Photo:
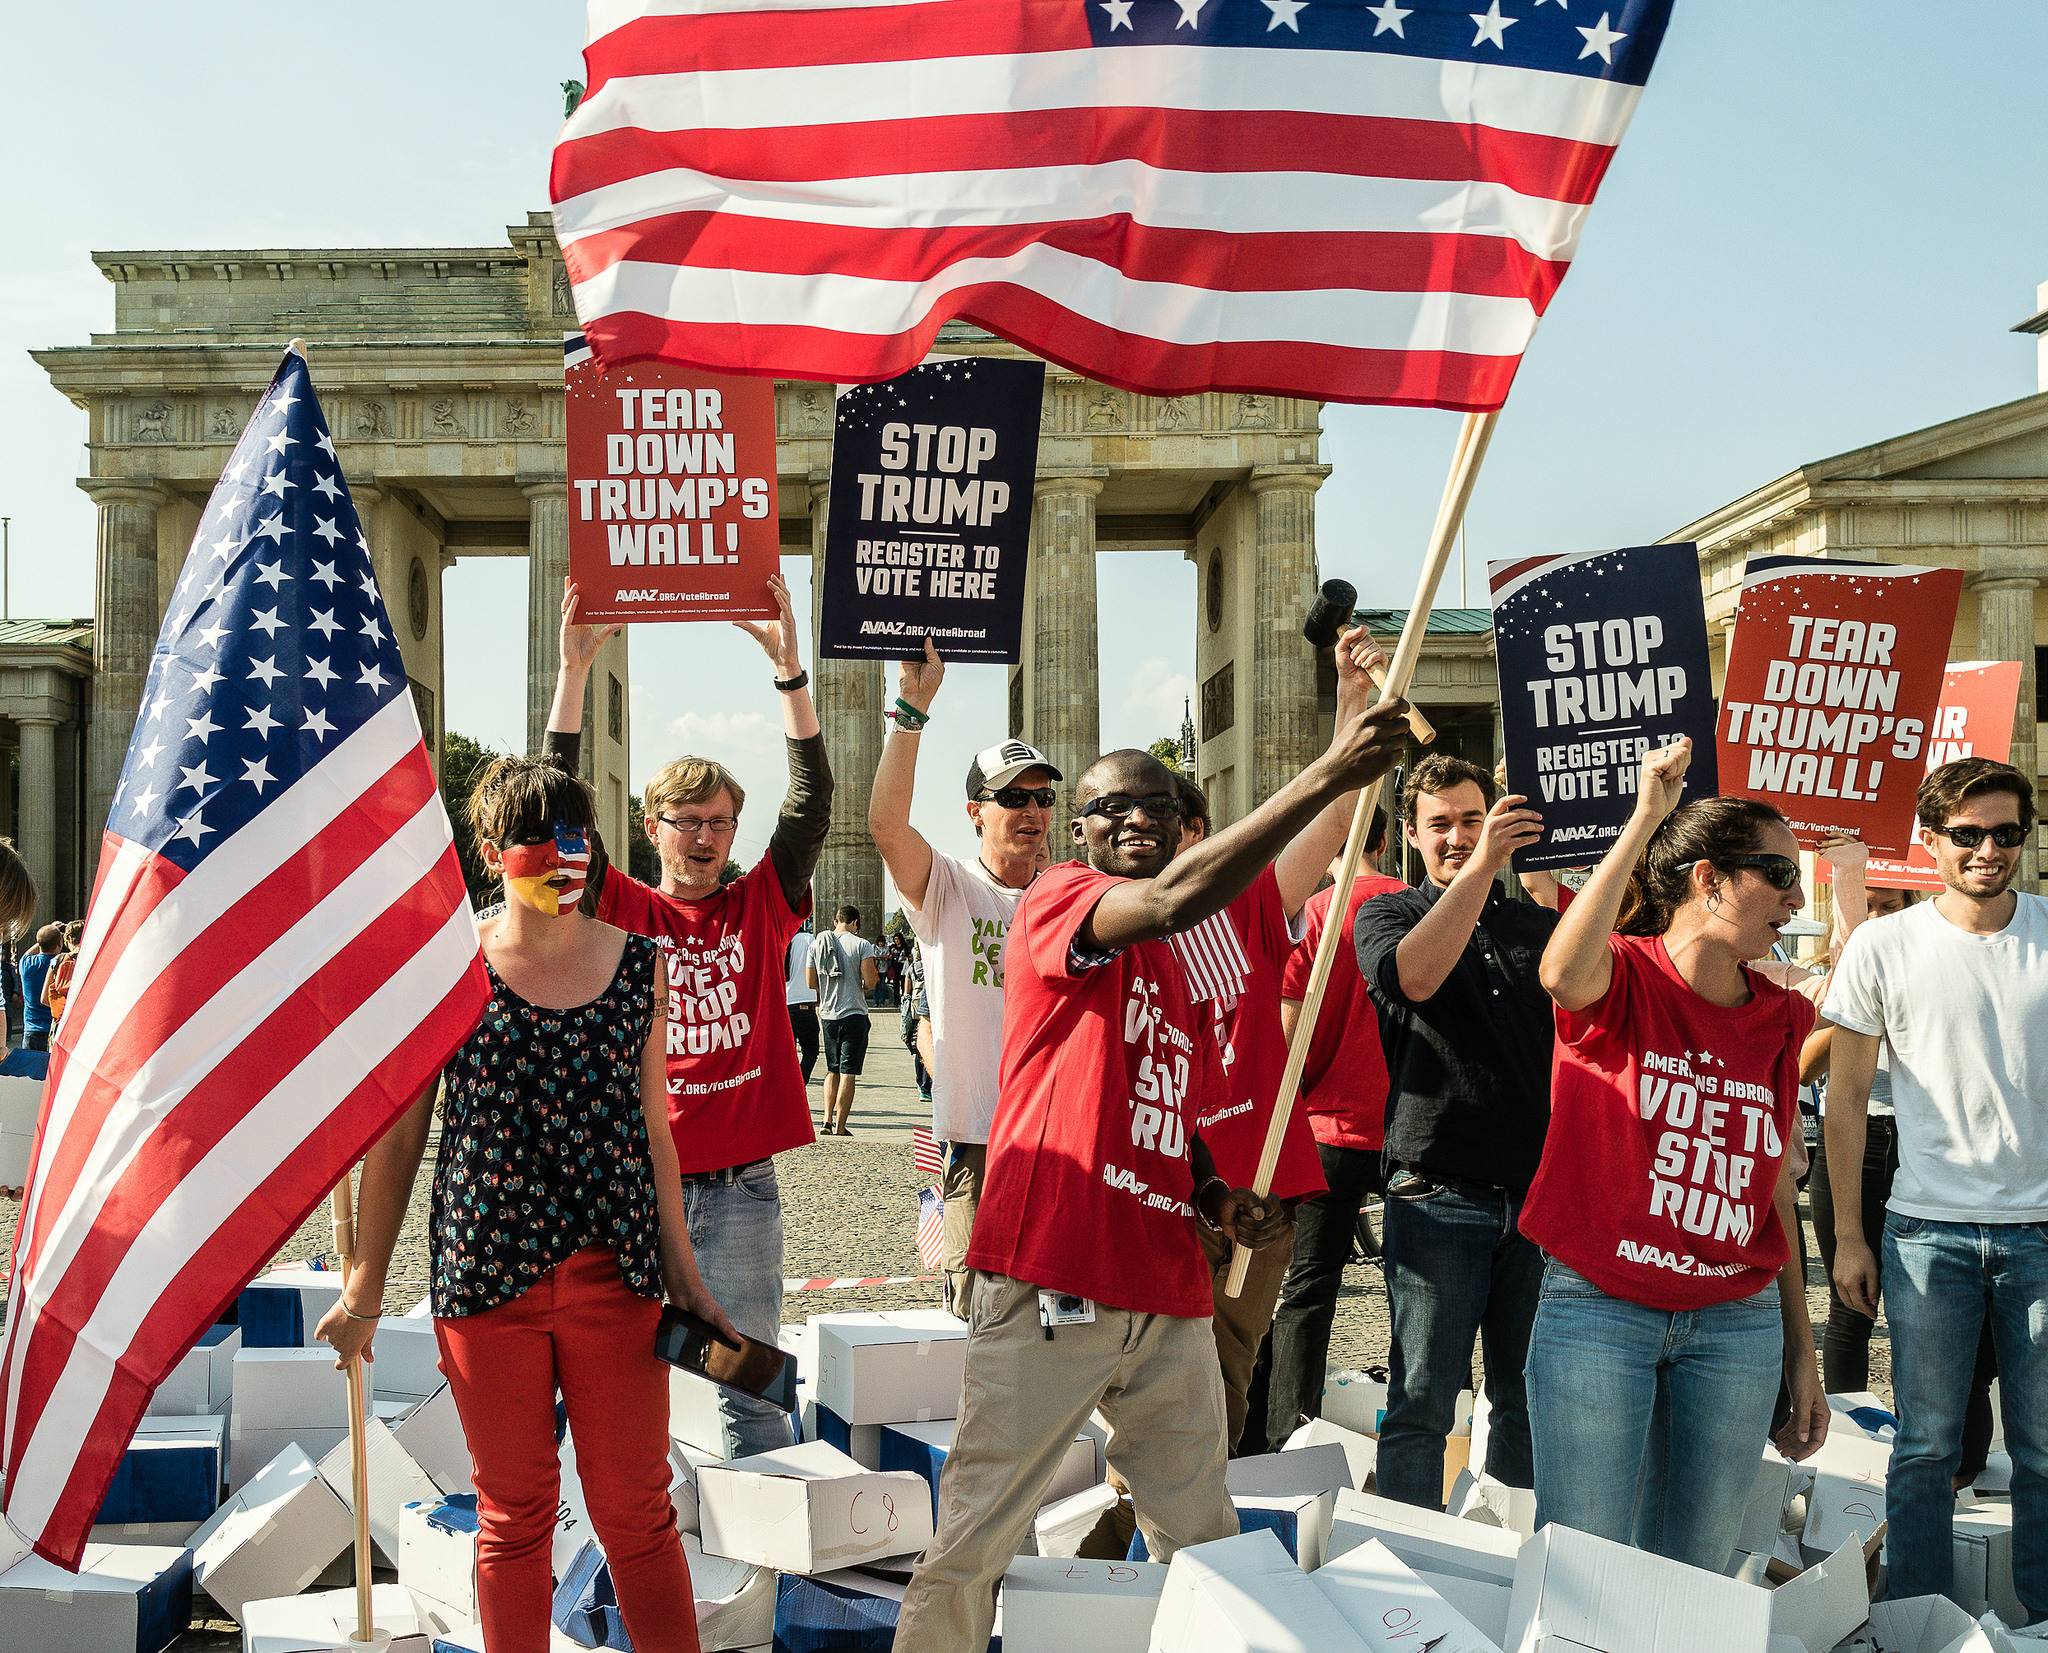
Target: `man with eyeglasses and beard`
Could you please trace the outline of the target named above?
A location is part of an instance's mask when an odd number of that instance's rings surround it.
[[[982,1188],[1003,1036],[1003,947],[1018,904],[1039,869],[1062,774],[1036,747],[1014,739],[979,751],[967,772],[965,810],[978,842],[972,861],[939,852],[909,823],[920,737],[944,678],[944,664],[928,637],[922,659],[899,665],[899,696],[871,792],[867,824],[922,948],[931,1030],[933,1138],[944,1145],[942,1259],[948,1309],[965,1318],[971,1282],[964,1261]]]
[[[960,1416],[941,1476],[938,1528],[906,1591],[895,1645],[899,1653],[954,1653],[987,1645],[999,1580],[1022,1543],[1059,1461],[1097,1405],[1111,1424],[1110,1462],[1129,1486],[1152,1557],[1234,1533],[1238,1523],[1227,1492],[1224,1390],[1210,1330],[1211,1282],[1196,1223],[1257,1249],[1284,1230],[1281,1204],[1219,1179],[1192,1123],[1225,1089],[1210,1015],[1196,1007],[1165,938],[1223,910],[1329,802],[1390,768],[1405,742],[1405,704],[1396,699],[1348,720],[1326,752],[1235,825],[1179,852],[1179,801],[1170,771],[1142,751],[1116,751],[1097,760],[1077,782],[1071,840],[1087,857],[1046,869],[1020,901],[1004,953],[1006,1023],[983,1195],[966,1261],[974,1275]]]
[[[2030,1624],[2048,1620],[2048,1250],[2048,900],[2010,888],[2036,820],[2033,786],[2017,768],[1969,757],[1935,768],[1917,791],[1918,833],[1945,887],[1933,900],[1863,923],[1847,939],[1826,1000],[1832,1035],[1825,1129],[1835,1222],[1834,1281],[1844,1302],[1875,1319],[1880,1263],[1863,1228],[1862,1169],[1868,1099],[1882,1042],[1888,1053],[1899,1160],[1879,1240],[1898,1423],[1887,1486],[1889,1595],[1952,1594],[1953,1477],[1959,1460],[1975,1350],[1987,1317],[1996,1347],[2012,1476],[2013,1587]]]
[[[685,756],[664,766],[646,783],[644,829],[662,864],[660,886],[646,885],[610,862],[593,834],[585,904],[598,918],[656,941],[665,959],[669,994],[667,1102],[682,1178],[688,1232],[707,1288],[742,1333],[773,1345],[778,1337],[783,1291],[784,1235],[774,1155],[816,1141],[807,1095],[787,1017],[785,964],[795,932],[811,911],[810,883],[829,825],[832,781],[786,588],[779,575],[768,582],[779,616],[764,623],[736,621],[768,654],[782,707],[789,762],[789,786],[766,851],[753,867],[721,886],[745,796],[738,781],[715,761]],[[601,646],[619,627],[578,624],[576,584],[565,581],[557,680],[543,755],[576,772],[587,676]],[[721,1388],[719,1399],[726,1457],[745,1456],[791,1444],[787,1414],[765,1402]]]

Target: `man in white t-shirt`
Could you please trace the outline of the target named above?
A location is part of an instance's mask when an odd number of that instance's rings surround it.
[[[920,734],[944,677],[944,665],[928,638],[923,661],[901,663],[897,706],[870,796],[868,826],[922,947],[932,1026],[933,1136],[946,1145],[943,1175],[943,1257],[948,1307],[964,1317],[971,1283],[964,1261],[980,1193],[995,1105],[1003,1029],[1002,945],[1021,896],[1038,871],[1063,777],[1041,751],[1019,740],[1004,741],[978,752],[966,776],[966,812],[978,840],[977,855],[968,861],[938,852],[909,823]]]
[[[2030,1623],[2048,1620],[2048,1273],[2048,900],[2010,889],[2036,816],[2032,785],[2016,768],[1971,757],[1935,769],[1918,789],[1919,838],[1933,856],[1945,889],[1932,901],[1863,924],[1848,938],[1826,1001],[1834,1032],[1825,1127],[1835,1218],[1835,1282],[1845,1302],[1876,1317],[1879,1266],[1863,1227],[1861,1176],[1867,1104],[1881,1041],[1888,1051],[1899,1158],[1880,1241],[1898,1429],[1886,1490],[1890,1596],[1952,1595],[1953,1485],[1975,1352],[1987,1315],[1996,1345],[2012,1474],[2013,1587]]]
[[[806,1087],[812,1081],[819,1048],[820,1032],[816,1006],[819,995],[808,979],[809,957],[814,938],[812,923],[808,919],[791,939],[787,956],[786,997],[793,1038],[797,1047],[802,1074]]]

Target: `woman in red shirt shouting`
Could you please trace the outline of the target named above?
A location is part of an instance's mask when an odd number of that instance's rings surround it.
[[[1520,1226],[1548,1255],[1527,1366],[1538,1525],[1553,1521],[1720,1572],[1730,1559],[1784,1371],[1794,1403],[1777,1445],[1795,1459],[1818,1449],[1828,1418],[1798,1258],[1796,1192],[1786,1154],[1797,1119],[1798,1053],[1815,1017],[1811,1004],[1749,969],[1803,905],[1796,840],[1779,812],[1753,800],[1713,797],[1677,807],[1692,748],[1686,740],[1645,755],[1636,809],[1625,830],[1562,919],[1543,956],[1539,977],[1557,1005],[1551,1128]]]

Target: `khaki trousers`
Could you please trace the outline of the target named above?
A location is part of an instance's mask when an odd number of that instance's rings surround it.
[[[960,1418],[941,1476],[938,1532],[917,1566],[904,1599],[895,1643],[896,1653],[978,1653],[990,1640],[1000,1579],[1022,1544],[1058,1464],[1093,1409],[1099,1405],[1114,1431],[1110,1449],[1114,1466],[1134,1492],[1151,1558],[1164,1564],[1181,1547],[1236,1534],[1239,1525],[1224,1484],[1223,1400],[1211,1336],[1202,1320],[1135,1313],[1096,1304],[1093,1324],[1059,1327],[1049,1339],[1039,1324],[1037,1287],[1002,1275],[978,1274],[974,1281]]]
[[[959,1318],[968,1318],[974,1275],[964,1266],[985,1175],[987,1148],[983,1143],[950,1143],[946,1146],[941,1185],[943,1204],[941,1266],[945,1276],[945,1307]]]
[[[1212,1275],[1214,1349],[1223,1384],[1226,1420],[1225,1450],[1228,1455],[1242,1435],[1248,1412],[1248,1392],[1259,1349],[1273,1322],[1280,1290],[1291,1260],[1293,1244],[1292,1228],[1262,1250],[1254,1251],[1242,1292],[1233,1300],[1224,1292],[1234,1245],[1228,1239],[1200,1224],[1196,1225]],[[1135,1525],[1129,1505],[1124,1502],[1107,1511],[1079,1548],[1079,1556],[1094,1559],[1120,1559],[1128,1552]],[[1106,1479],[1121,1494],[1135,1502],[1130,1489],[1112,1468]]]

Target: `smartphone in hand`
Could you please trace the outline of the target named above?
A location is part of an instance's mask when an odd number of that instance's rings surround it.
[[[728,1341],[710,1324],[672,1304],[663,1304],[653,1352],[663,1361],[701,1376],[718,1385],[765,1401],[786,1412],[793,1412],[796,1404],[796,1363],[781,1347],[741,1335],[736,1343]]]

